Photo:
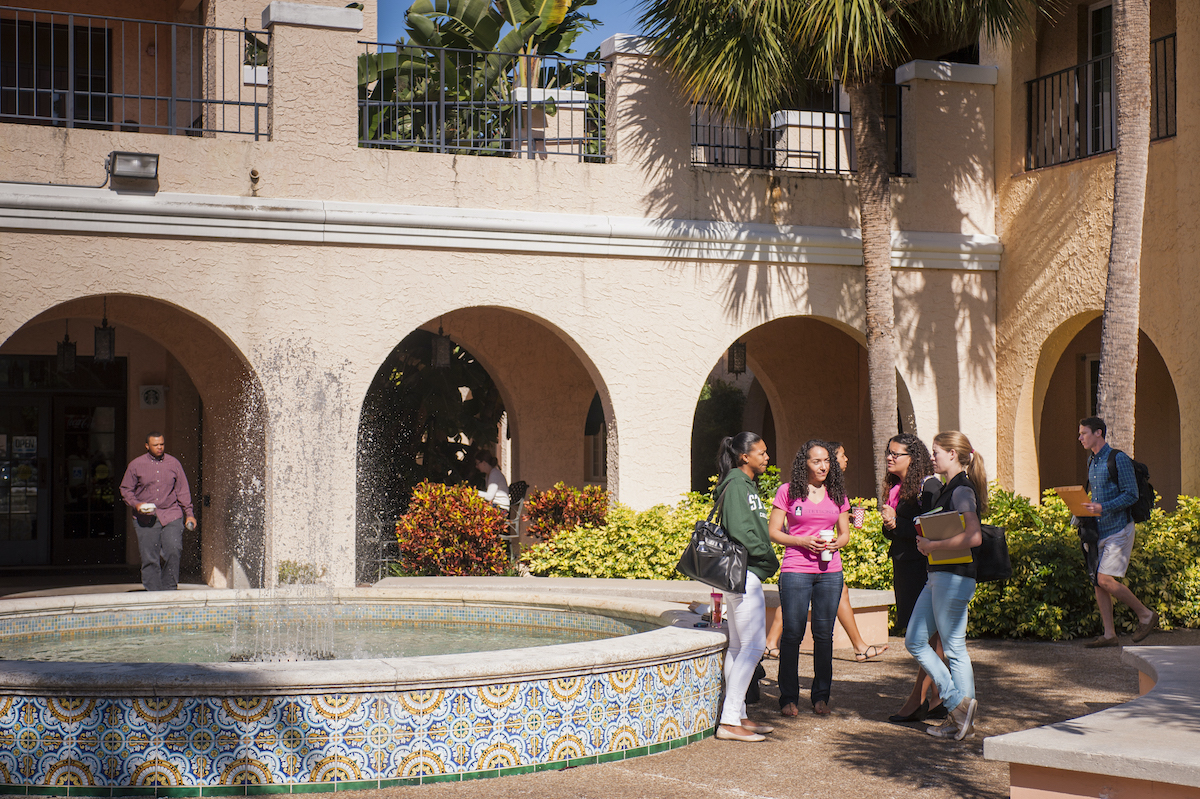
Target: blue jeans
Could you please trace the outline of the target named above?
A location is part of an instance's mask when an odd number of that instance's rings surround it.
[[[937,571],[928,573],[928,582],[917,599],[906,632],[906,648],[936,683],[944,704],[948,709],[955,709],[965,698],[974,698],[975,691],[972,665],[967,652],[966,635],[968,616],[968,604],[974,593],[976,584],[974,579],[948,572]],[[949,668],[938,656],[928,641],[935,632],[940,634],[943,648]]]
[[[843,572],[816,573],[782,572],[779,581],[779,592],[784,624],[780,647],[779,673],[780,707],[790,704],[799,704],[799,679],[798,672],[799,648],[805,634],[809,612],[811,605],[814,646],[813,659],[813,678],[810,694],[811,702],[829,701],[832,682],[832,659],[834,627],[843,584]]]

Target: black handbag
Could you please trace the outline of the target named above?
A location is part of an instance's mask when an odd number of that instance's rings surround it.
[[[983,536],[981,544],[972,548],[972,555],[975,565],[977,582],[1003,581],[1012,577],[1012,569],[1009,555],[1005,529],[994,525],[980,524]]]
[[[723,490],[707,519],[697,520],[692,536],[677,565],[677,570],[686,576],[724,592],[739,594],[745,593],[746,577],[749,555],[745,547],[730,537],[723,527],[712,521],[722,503],[725,491]]]

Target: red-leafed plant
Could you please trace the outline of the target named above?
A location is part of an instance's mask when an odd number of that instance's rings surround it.
[[[582,489],[571,487],[559,481],[550,490],[530,492],[525,504],[527,524],[524,532],[531,537],[547,542],[560,532],[582,526],[598,527],[606,522],[609,506],[609,496],[606,490],[598,486],[587,486]]]
[[[405,574],[427,576],[480,576],[504,573],[508,565],[505,542],[499,536],[505,531],[507,520],[503,511],[482,499],[476,490],[466,485],[448,485],[423,481],[415,488],[407,511],[395,524],[400,553],[400,570]]]

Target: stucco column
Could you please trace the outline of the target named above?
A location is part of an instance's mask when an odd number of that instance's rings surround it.
[[[357,146],[358,135],[357,118],[357,33],[363,29],[363,14],[360,10],[277,1],[269,4],[262,12],[262,26],[271,33],[268,61],[270,76],[268,99],[271,141],[306,145],[310,157],[325,148],[335,157],[342,148]]]
[[[325,570],[324,581],[337,586],[354,585],[357,424],[366,385],[343,355],[307,338],[288,339],[285,335],[254,347],[267,405],[266,434],[267,474],[264,584],[275,585],[280,563],[289,561]]]
[[[614,163],[651,165],[660,171],[669,171],[690,165],[690,105],[681,97],[669,75],[651,55],[649,41],[644,37],[620,34],[605,40],[601,46],[601,57],[609,61],[606,98],[608,147]]]

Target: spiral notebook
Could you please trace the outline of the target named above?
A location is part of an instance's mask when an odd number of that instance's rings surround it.
[[[962,514],[954,511],[948,511],[917,516],[915,520],[919,534],[932,540],[945,540],[963,532],[965,528]],[[935,565],[963,564],[972,562],[971,548],[959,549],[936,550],[928,555],[929,563]]]

